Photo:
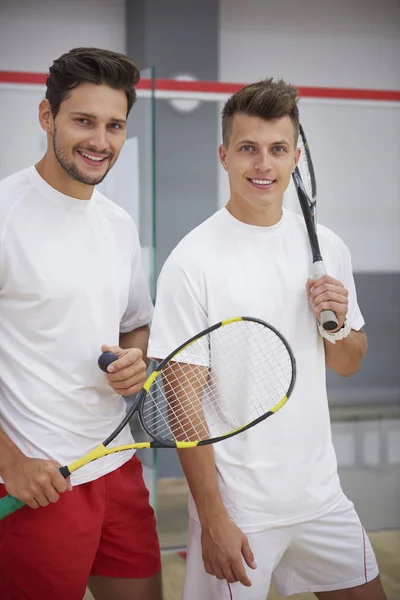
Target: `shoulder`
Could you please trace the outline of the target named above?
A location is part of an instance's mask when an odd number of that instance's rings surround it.
[[[15,205],[26,196],[33,187],[33,182],[30,174],[31,168],[28,168],[11,175],[5,178],[0,181],[0,224],[3,224]]]
[[[317,229],[318,237],[324,253],[331,252],[337,256],[338,253],[344,256],[349,254],[349,250],[346,244],[342,238],[337,234],[326,226],[318,224]]]
[[[341,237],[329,228],[317,222],[317,233],[322,253],[331,252],[336,253],[340,252],[347,253],[348,249],[345,243]],[[303,232],[308,238],[307,230],[303,216],[288,210],[285,211],[286,220],[289,226],[289,229],[296,229]]]
[[[138,231],[135,222],[129,213],[123,208],[108,198],[96,189],[94,190],[93,199],[95,202],[95,210],[103,214],[107,220],[108,224],[116,228],[120,231],[122,229],[128,231],[131,236],[136,240],[138,240]]]
[[[96,203],[98,209],[112,217],[118,220],[126,222],[133,222],[132,218],[128,212],[123,208],[107,197],[96,189],[95,188],[93,195],[93,199]]]
[[[193,229],[189,233],[185,235],[172,251],[164,264],[163,270],[169,270],[178,269],[186,271],[199,269],[203,265],[207,263],[208,259],[215,255],[215,245],[220,237],[220,216],[218,211]]]

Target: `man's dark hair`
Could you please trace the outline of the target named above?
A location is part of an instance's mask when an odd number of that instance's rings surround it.
[[[298,94],[298,89],[282,80],[274,81],[272,77],[246,86],[241,89],[230,97],[224,106],[222,113],[222,130],[223,142],[226,148],[228,146],[231,133],[233,119],[236,114],[244,114],[259,117],[269,121],[273,121],[289,115],[294,126],[295,134],[295,144],[297,142],[299,127]]]
[[[46,98],[50,104],[53,116],[56,117],[61,104],[69,95],[70,91],[83,82],[91,82],[98,85],[103,84],[117,90],[124,90],[127,98],[128,107],[127,116],[136,100],[135,87],[140,79],[140,71],[128,57],[123,54],[104,49],[92,48],[75,48],[55,60],[49,70],[49,75],[46,81]]]

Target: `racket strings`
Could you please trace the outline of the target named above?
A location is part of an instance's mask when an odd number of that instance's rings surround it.
[[[277,334],[261,323],[243,320],[225,325],[200,338],[185,348],[171,360],[153,382],[142,408],[142,418],[145,428],[153,435],[172,441],[201,441],[223,436],[252,422],[272,409],[285,397],[291,383],[293,372],[292,358],[285,344]]]
[[[309,162],[310,159],[302,136],[300,132],[298,140],[298,146],[301,151],[298,167],[303,184],[306,192],[311,202],[315,202],[316,198],[316,194],[315,183],[312,178],[311,169]]]

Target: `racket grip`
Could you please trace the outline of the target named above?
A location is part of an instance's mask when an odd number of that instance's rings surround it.
[[[320,313],[320,322],[324,330],[328,331],[332,331],[338,327],[338,320],[336,314],[331,310],[325,310]],[[313,263],[313,276],[315,280],[327,274],[325,266],[322,260]]]
[[[10,495],[8,495],[0,499],[0,520],[11,514],[26,505],[25,503],[18,499]]]

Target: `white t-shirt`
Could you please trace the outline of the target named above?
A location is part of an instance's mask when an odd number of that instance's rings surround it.
[[[29,457],[58,460],[63,465],[72,462],[103,441],[121,421],[126,411],[126,402],[111,389],[97,363],[102,344],[119,345],[119,333],[131,331],[150,322],[153,309],[141,263],[141,252],[137,231],[131,218],[124,210],[95,190],[90,201],[78,200],[58,192],[43,180],[33,166],[0,181],[0,425],[13,442]],[[115,469],[129,459],[133,452],[122,452],[96,461],[77,471],[72,477],[73,485],[93,480]],[[131,434],[127,426],[112,445],[132,442]]]
[[[221,494],[231,518],[246,532],[255,531],[274,526],[294,523],[317,517],[329,511],[341,498],[342,492],[337,473],[337,463],[332,443],[326,387],[324,345],[306,295],[305,284],[312,271],[310,247],[303,218],[284,209],[281,221],[273,227],[252,226],[236,220],[224,207],[187,235],[173,251],[164,266],[158,281],[158,291],[149,344],[149,357],[162,358],[184,341],[203,329],[223,319],[238,316],[252,316],[267,321],[282,333],[292,348],[297,364],[297,381],[292,395],[285,407],[267,420],[243,433],[214,445],[214,450]],[[342,282],[349,291],[348,321],[353,329],[360,330],[364,322],[357,303],[350,256],[347,248],[340,238],[325,227],[319,226],[319,240],[328,273]],[[189,508],[191,516],[198,519],[194,503],[190,497]]]

